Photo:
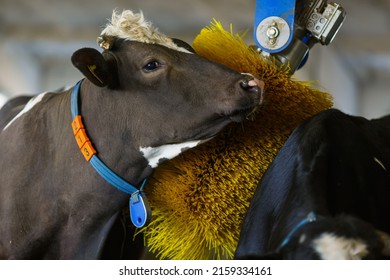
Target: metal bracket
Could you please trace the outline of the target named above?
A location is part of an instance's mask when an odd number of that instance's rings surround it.
[[[256,0],[254,27],[254,42],[264,51],[270,53],[280,52],[289,46],[293,38],[294,32],[295,4],[296,0]]]

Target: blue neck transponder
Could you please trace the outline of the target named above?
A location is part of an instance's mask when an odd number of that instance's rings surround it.
[[[87,135],[86,130],[82,122],[82,118],[79,112],[78,97],[82,79],[74,87],[71,93],[71,101],[72,127],[75,138],[80,150],[86,159],[93,167],[103,179],[104,179],[111,185],[122,191],[131,195],[129,201],[130,217],[133,224],[139,228],[145,226],[150,221],[151,215],[151,210],[143,189],[147,181],[145,178],[139,190],[137,188],[123,179],[114,172],[106,165],[102,162]]]
[[[305,219],[304,219],[295,226],[289,233],[282,242],[279,247],[279,251],[282,247],[286,246],[296,232],[303,226],[309,223],[313,222],[317,220],[317,216],[314,212],[310,212]]]

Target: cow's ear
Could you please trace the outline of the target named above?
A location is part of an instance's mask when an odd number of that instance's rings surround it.
[[[103,55],[97,50],[92,48],[82,48],[73,53],[71,60],[74,66],[80,70],[87,79],[97,86],[102,87],[109,85],[110,81],[112,81],[112,75],[114,75],[110,70],[110,65],[105,59]]]

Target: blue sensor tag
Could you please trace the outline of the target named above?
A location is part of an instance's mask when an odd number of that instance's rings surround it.
[[[129,202],[130,213],[130,217],[133,224],[138,228],[140,228],[148,224],[151,218],[151,209],[149,204],[144,193],[139,191],[137,191],[131,195]]]

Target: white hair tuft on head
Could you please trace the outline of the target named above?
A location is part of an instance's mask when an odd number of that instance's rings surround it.
[[[173,40],[160,32],[159,32],[157,28],[153,26],[151,22],[146,21],[142,12],[134,13],[130,10],[124,10],[121,14],[114,10],[112,16],[111,20],[106,26],[101,33],[101,37],[99,37],[99,42],[100,46],[106,49],[110,47],[106,45],[105,37],[115,37],[127,40],[137,41],[142,43],[157,44],[165,46],[169,48],[184,52],[190,52],[183,48],[176,45]]]

